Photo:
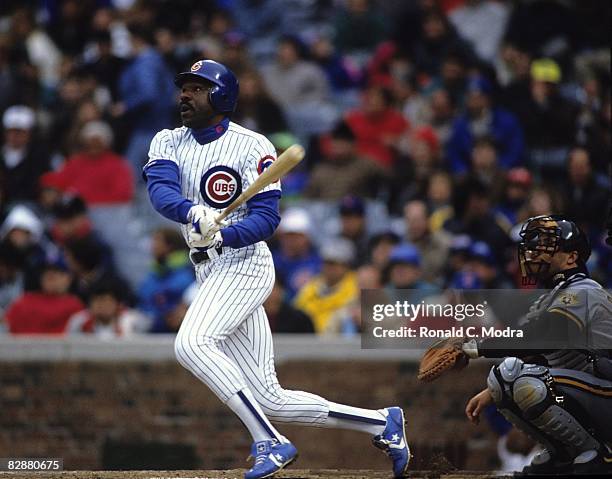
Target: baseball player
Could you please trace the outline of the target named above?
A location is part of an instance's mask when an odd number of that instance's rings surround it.
[[[551,289],[533,304],[527,316],[523,340],[484,339],[479,341],[471,340],[462,345],[463,353],[470,358],[484,357],[505,358],[500,364],[492,368],[487,379],[487,388],[472,398],[466,406],[466,416],[477,423],[480,412],[492,402],[509,421],[535,439],[545,448],[523,472],[530,474],[612,473],[612,452],[606,443],[612,439],[612,296],[598,283],[590,278],[585,265],[591,251],[585,234],[571,221],[557,215],[533,217],[527,220],[520,232],[519,257],[524,283],[538,284]],[[536,356],[543,359],[532,365]]]
[[[198,294],[188,310],[176,338],[175,351],[178,361],[211,389],[241,420],[253,437],[251,453],[255,460],[252,468],[245,473],[246,479],[269,477],[292,462],[297,456],[296,448],[273,426],[271,422],[349,429],[371,433],[374,444],[388,454],[392,460],[395,477],[403,477],[410,459],[410,452],[405,439],[404,414],[399,407],[371,410],[337,404],[310,393],[283,389],[278,382],[275,371],[271,331],[262,304],[271,291],[274,281],[274,267],[271,254],[264,240],[272,235],[279,222],[280,181],[270,185],[228,216],[225,224],[217,226],[215,217],[247,188],[276,158],[274,147],[265,137],[229,121],[238,99],[238,82],[233,73],[223,65],[209,60],[193,63],[190,71],[178,74],[174,82],[180,89],[180,111],[183,127],[172,130],[162,130],[153,138],[144,172],[150,199],[155,209],[165,217],[180,223],[200,285]]]

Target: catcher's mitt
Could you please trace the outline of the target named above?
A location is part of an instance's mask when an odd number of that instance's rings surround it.
[[[425,382],[430,382],[436,379],[446,372],[452,369],[458,370],[462,369],[468,364],[469,358],[462,349],[464,338],[447,338],[434,342],[422,357],[419,368],[418,379]]]

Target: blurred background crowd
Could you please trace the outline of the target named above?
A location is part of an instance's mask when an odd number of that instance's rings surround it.
[[[592,242],[591,275],[612,288],[612,250],[604,245],[604,224],[610,193],[610,2],[518,0],[2,0],[0,10],[0,331],[15,333],[94,334],[107,339],[145,332],[176,332],[197,288],[185,245],[176,228],[151,210],[140,171],[156,131],[179,126],[173,77],[199,59],[210,58],[227,64],[240,78],[240,101],[232,120],[266,135],[280,152],[296,141],[307,146],[307,160],[283,182],[282,223],[270,243],[277,270],[277,283],[265,306],[273,332],[357,334],[360,328],[359,290],[365,288],[411,288],[432,294],[444,288],[521,288],[516,257],[517,230],[524,219],[537,214],[566,213],[586,230]]]

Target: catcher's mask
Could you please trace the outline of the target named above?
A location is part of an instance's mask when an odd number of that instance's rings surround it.
[[[552,257],[559,251],[567,252],[576,251],[578,255],[578,265],[584,267],[586,262],[590,255],[591,249],[587,237],[575,223],[559,215],[542,215],[530,218],[524,223],[519,234],[521,238],[518,248],[519,261],[523,285],[534,285],[540,280],[546,279],[549,275],[550,266]]]

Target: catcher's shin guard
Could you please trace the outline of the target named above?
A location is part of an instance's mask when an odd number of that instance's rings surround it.
[[[515,424],[546,446],[551,453],[556,452],[561,454],[565,451],[574,457],[583,452],[599,448],[599,443],[593,436],[579,421],[575,416],[563,407],[563,397],[556,394],[553,388],[552,378],[547,368],[540,366],[523,363],[519,358],[506,358],[499,366],[493,367],[487,380],[488,386],[493,398],[503,414],[505,409],[520,417],[521,421],[528,424],[529,428],[525,428],[525,424]]]
[[[487,387],[500,413],[512,424],[524,432],[546,448],[553,456],[563,455],[567,454],[563,445],[544,434],[537,428],[529,422],[524,419],[520,410],[514,403],[512,395],[512,384],[519,375],[523,366],[523,361],[517,358],[507,358],[498,366],[492,367],[487,378]]]

